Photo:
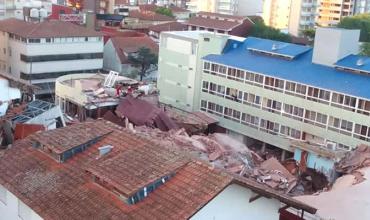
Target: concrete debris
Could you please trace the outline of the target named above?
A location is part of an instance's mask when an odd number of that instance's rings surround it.
[[[364,167],[369,167],[370,165],[370,146],[362,145],[360,145],[354,150],[347,153],[346,154],[336,165],[336,171],[340,173],[344,173],[349,174],[358,169]]]

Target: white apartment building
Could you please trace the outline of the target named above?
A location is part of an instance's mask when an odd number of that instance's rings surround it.
[[[187,9],[195,13],[202,11],[206,12],[219,13],[223,14],[243,16],[258,15],[262,13],[262,0],[190,0],[186,3]]]
[[[266,25],[276,28],[289,33],[295,36],[299,36],[302,30],[313,28],[315,25],[315,19],[317,15],[317,8],[318,4],[317,0],[264,0],[263,13],[263,18]]]
[[[26,80],[42,89],[38,91],[37,95],[54,93],[54,83],[56,78],[63,75],[87,72],[96,72],[102,69],[103,61],[103,42],[102,35],[95,31],[71,23],[59,21],[46,21],[38,23],[32,23],[14,19],[7,19],[0,22],[0,46],[1,50],[0,57],[0,70],[4,71],[13,76]]]
[[[370,11],[370,0],[357,0],[355,1],[354,14],[356,14],[369,13]]]

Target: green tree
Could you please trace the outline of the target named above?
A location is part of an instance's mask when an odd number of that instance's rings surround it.
[[[315,36],[315,34],[316,30],[314,29],[306,29],[302,31],[303,36],[309,39],[310,40],[314,40]]]
[[[257,22],[256,22],[254,26],[252,28],[249,36],[257,37],[259,38],[263,38],[280,41],[287,42],[291,43],[291,36],[287,34],[283,33],[279,30],[278,29],[267,26],[261,21]]]
[[[352,29],[359,29],[361,30],[360,37],[360,41],[363,42],[370,42],[370,14],[359,14],[359,15],[348,17],[343,18],[338,25],[339,28]]]
[[[150,49],[145,47],[140,47],[137,53],[129,55],[128,59],[133,65],[139,68],[139,73],[138,73],[140,77],[140,81],[142,81],[144,76],[146,76],[148,72],[147,71],[154,65],[156,66],[158,63],[158,57],[156,54],[152,53]]]
[[[154,11],[158,14],[161,14],[166,16],[173,17],[173,14],[171,9],[164,7],[159,7]]]
[[[369,42],[365,42],[361,44],[360,51],[360,55],[366,56],[370,56],[370,44]]]

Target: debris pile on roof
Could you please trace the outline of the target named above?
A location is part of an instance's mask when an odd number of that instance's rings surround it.
[[[370,167],[370,147],[365,145],[360,145],[354,150],[347,153],[346,154],[336,165],[336,171],[340,173],[344,173],[349,174],[360,168],[366,167]]]
[[[120,103],[115,112],[121,119],[126,118],[136,126],[143,126],[143,125],[154,128],[158,128],[163,131],[168,131],[172,129],[176,129],[178,128],[177,124],[166,115],[166,113],[159,108],[143,100],[135,98],[131,95],[127,95],[124,99],[121,99]]]

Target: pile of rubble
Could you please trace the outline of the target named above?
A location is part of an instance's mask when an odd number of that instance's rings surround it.
[[[195,157],[205,160],[216,167],[225,169],[231,172],[248,178],[252,178],[274,189],[283,191],[287,193],[291,191],[296,186],[297,178],[293,175],[276,159],[272,157],[267,160],[263,160],[260,155],[251,150],[245,145],[226,134],[216,133],[205,136],[206,135],[196,135],[190,136],[182,129],[176,131],[172,130],[168,132],[163,132],[158,129],[154,129],[143,126],[139,126],[134,129],[131,127],[132,131],[141,136],[151,139],[152,141],[162,145],[180,150],[185,150]]]

